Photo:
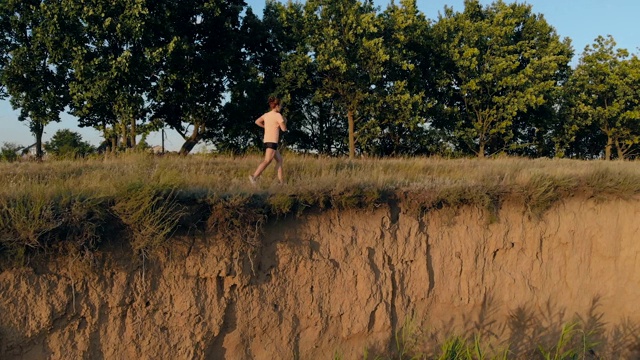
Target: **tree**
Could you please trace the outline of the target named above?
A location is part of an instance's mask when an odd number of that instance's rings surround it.
[[[460,146],[480,157],[519,146],[513,141],[515,136],[513,122],[516,117],[536,109],[550,101],[549,96],[559,85],[571,57],[571,48],[568,40],[561,42],[555,31],[545,20],[543,16],[532,13],[530,5],[515,3],[507,5],[501,0],[483,8],[478,0],[465,0],[465,10],[461,13],[454,13],[451,8],[445,8],[444,14],[433,27],[444,61],[437,75],[438,87],[437,99],[440,114],[433,122],[434,126],[452,131]]]
[[[632,155],[638,156],[638,146],[640,143],[640,60],[637,55],[633,55],[629,58],[624,60],[620,66],[620,75],[622,82],[618,92],[619,100],[622,104],[620,118],[617,124],[613,139],[617,152],[618,159],[625,159]]]
[[[361,137],[368,148],[380,155],[425,153],[426,149],[421,142],[425,137],[426,111],[430,105],[427,96],[431,88],[429,76],[432,65],[432,52],[433,45],[430,38],[430,24],[423,14],[418,11],[415,0],[400,0],[400,5],[392,2],[379,17],[385,47],[388,57],[384,64],[384,72],[376,85],[375,98],[371,105],[374,116],[365,125]]]
[[[83,141],[80,134],[67,129],[63,129],[57,131],[52,137],[50,141],[46,142],[44,146],[47,152],[57,157],[83,157],[91,153],[95,152],[95,148],[87,142]]]
[[[638,94],[639,78],[637,60],[635,56],[629,60],[629,52],[625,49],[616,49],[616,43],[612,36],[605,38],[599,35],[592,44],[586,47],[575,70],[570,78],[565,90],[570,100],[571,107],[567,131],[570,141],[577,141],[581,139],[576,135],[584,133],[583,129],[591,129],[601,133],[603,137],[591,137],[595,140],[603,139],[599,146],[603,151],[605,160],[611,160],[614,147],[618,150],[617,154],[620,159],[624,158],[631,148],[640,142],[640,117],[638,111]]]
[[[230,77],[235,62],[241,61],[239,40],[240,14],[244,8],[244,0],[191,0],[187,1],[167,0],[153,18],[153,32],[156,39],[153,52],[159,57],[154,70],[154,82],[150,97],[152,103],[153,119],[159,120],[178,132],[185,140],[180,152],[183,156],[188,154],[198,142],[214,136],[221,128],[222,106],[229,87]]]
[[[263,142],[261,135],[254,123],[255,119],[264,113],[268,108],[267,99],[269,95],[276,95],[278,91],[276,82],[281,76],[281,64],[285,55],[292,47],[291,37],[299,35],[294,31],[289,31],[283,19],[288,8],[301,6],[291,3],[286,6],[274,1],[267,1],[261,19],[253,13],[252,9],[248,8],[242,20],[238,38],[240,55],[238,60],[232,63],[229,79],[230,84],[229,89],[230,98],[223,108],[220,130],[214,133],[211,140],[215,142],[219,151],[242,152],[252,145],[259,145]],[[292,109],[287,102],[285,113]]]
[[[280,97],[284,105],[283,115],[289,120],[288,131],[283,141],[289,148],[302,152],[318,152],[324,154],[345,153],[346,128],[333,103],[329,100],[318,95],[318,90],[322,85],[318,70],[318,64],[311,55],[312,51],[310,37],[312,28],[308,20],[315,18],[305,13],[305,4],[289,2],[285,5],[269,2],[271,11],[265,10],[263,25],[270,37],[269,42],[273,51],[268,51],[260,57],[262,63],[266,64],[260,72],[265,78],[260,83],[270,87],[275,86],[273,92]]]
[[[305,31],[308,35],[308,47],[302,55],[308,57],[310,62],[315,62],[319,86],[315,92],[316,99],[330,101],[334,105],[334,109],[346,115],[348,127],[349,158],[355,157],[356,137],[356,124],[367,118],[368,114],[364,106],[372,95],[374,86],[383,73],[385,61],[389,58],[384,49],[375,9],[371,0],[309,0],[305,6]]]
[[[49,16],[51,7],[56,6],[51,2],[36,0],[5,0],[0,5],[0,28],[3,32],[0,37],[4,42],[5,51],[0,83],[5,86],[13,108],[20,110],[19,121],[28,121],[30,129],[36,139],[36,157],[41,158],[43,154],[42,149],[42,137],[45,126],[51,122],[59,122],[61,113],[69,102],[68,89],[68,71],[63,64],[56,62],[51,50],[50,35],[50,24],[53,19]]]
[[[146,99],[151,80],[150,55],[147,51],[146,24],[150,12],[144,0],[98,0],[83,4],[72,0],[61,0],[66,12],[66,18],[73,19],[75,26],[80,28],[80,34],[71,41],[66,47],[73,70],[73,78],[70,85],[72,100],[71,113],[79,118],[80,127],[90,126],[102,131],[106,139],[111,139],[114,151],[119,139],[121,147],[135,147],[137,134],[148,130],[143,127],[147,114],[147,106]]]

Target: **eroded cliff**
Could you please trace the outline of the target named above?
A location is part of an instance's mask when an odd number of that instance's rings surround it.
[[[640,261],[640,203],[639,199],[600,201],[573,198],[555,205],[539,218],[527,212],[522,204],[504,204],[496,216],[476,207],[444,208],[417,216],[403,210],[402,204],[386,204],[373,211],[329,211],[269,221],[259,248],[247,252],[235,242],[201,235],[176,239],[169,248],[143,259],[132,255],[130,250],[115,242],[88,260],[64,256],[45,265],[3,271],[0,275],[0,354],[7,359],[332,359],[336,353],[344,359],[361,358],[366,348],[369,353],[390,353],[398,346],[394,338],[401,328],[413,327],[411,340],[426,353],[449,336],[479,334],[483,343],[495,349],[508,347],[513,358],[532,357],[538,346],[556,342],[563,325],[578,319],[599,343],[592,351],[608,358],[637,358],[640,353]]]

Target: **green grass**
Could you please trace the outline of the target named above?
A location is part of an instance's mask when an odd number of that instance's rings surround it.
[[[599,200],[628,199],[640,194],[640,165],[636,162],[619,162],[508,158],[484,159],[403,158],[350,160],[285,154],[286,185],[278,185],[273,166],[267,169],[255,188],[247,179],[261,160],[259,156],[232,157],[228,156],[198,155],[183,157],[131,154],[117,157],[58,161],[0,163],[0,252],[21,255],[67,241],[79,248],[91,250],[117,232],[126,235],[134,251],[139,252],[167,244],[175,233],[183,229],[208,231],[231,238],[241,234],[248,244],[259,244],[261,228],[267,220],[300,215],[310,210],[339,209],[373,209],[392,200],[402,203],[403,210],[419,215],[432,209],[457,208],[463,205],[479,206],[490,213],[490,222],[499,219],[499,208],[506,202],[522,203],[532,217],[540,217],[558,201],[577,196]]]
[[[563,324],[554,342],[549,344],[538,344],[536,349],[527,349],[526,355],[522,354],[515,354],[509,346],[516,344],[504,344],[498,347],[485,341],[478,334],[464,335],[451,335],[438,344],[422,335],[421,330],[411,321],[406,322],[395,334],[393,346],[394,350],[386,354],[371,355],[367,348],[363,354],[363,360],[502,360],[523,358],[541,360],[570,360],[605,359],[602,357],[598,357],[595,350],[599,350],[601,344],[597,341],[602,335],[593,330],[589,331],[584,330],[587,325],[579,320]],[[337,351],[334,355],[335,360],[342,358]],[[426,352],[423,348],[434,348],[434,351]]]

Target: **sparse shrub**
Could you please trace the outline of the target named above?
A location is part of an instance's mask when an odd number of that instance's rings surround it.
[[[267,200],[270,206],[271,212],[276,215],[285,215],[291,212],[296,202],[294,197],[284,193],[277,193],[270,196]]]
[[[445,341],[441,348],[439,356],[436,358],[439,360],[465,360],[469,359],[468,354],[468,346],[465,340],[459,336],[455,336]]]
[[[28,255],[50,247],[61,242],[68,243],[85,250],[94,249],[96,245],[101,239],[101,230],[105,222],[106,206],[101,199],[86,195],[62,191],[58,194],[41,187],[36,186],[31,192],[20,192],[12,197],[0,197],[0,245],[17,264],[23,263],[23,258]]]
[[[5,252],[10,247],[32,251],[57,241],[71,241],[81,247],[92,248],[101,241],[103,231],[115,225],[124,225],[122,236],[130,229],[137,248],[165,242],[177,227],[203,229],[192,224],[207,219],[207,229],[227,238],[237,237],[246,243],[257,244],[267,218],[272,215],[301,214],[310,209],[370,209],[396,201],[404,214],[419,218],[432,209],[449,213],[453,222],[461,207],[475,206],[488,211],[487,222],[491,223],[499,219],[502,204],[507,201],[524,206],[530,215],[540,217],[558,201],[581,194],[590,199],[635,198],[640,192],[640,171],[634,162],[594,162],[559,160],[533,160],[506,158],[491,160],[422,158],[345,160],[337,158],[317,158],[287,154],[288,183],[285,188],[278,186],[252,188],[245,178],[255,167],[258,156],[235,157],[215,156],[163,157],[134,153],[93,159],[13,163],[0,162],[0,241]],[[140,187],[141,192],[129,191],[131,184]],[[190,216],[181,216],[185,208],[190,208]]]
[[[372,186],[364,189],[362,197],[362,202],[365,206],[369,208],[373,208],[379,206],[382,202],[386,201],[383,190]]]
[[[581,327],[579,322],[577,321],[563,325],[557,342],[552,347],[548,349],[540,345],[539,350],[544,360],[586,359],[589,357],[592,350],[598,343],[592,340],[592,333],[584,331]]]
[[[15,198],[5,199],[0,203],[0,211],[3,221],[2,242],[9,248],[21,247],[34,248],[40,247],[45,241],[43,237],[62,224],[61,216],[55,210],[53,202],[41,193],[34,193],[32,194],[18,194]]]
[[[112,210],[132,233],[131,240],[131,245],[134,250],[144,252],[163,245],[168,239],[177,226],[183,213],[182,207],[176,200],[176,189],[171,187],[164,187],[157,184],[150,184],[136,183],[131,185],[118,196]]]
[[[64,225],[59,236],[60,240],[65,240],[75,245],[78,249],[91,250],[95,249],[98,243],[102,241],[105,230],[105,226],[108,226],[108,203],[105,199],[88,196],[80,196],[76,194],[61,198],[58,202],[59,211]]]
[[[331,197],[331,206],[340,209],[372,208],[377,206],[381,198],[381,190],[371,187],[356,186],[344,189],[334,192]]]
[[[14,162],[19,158],[18,152],[22,147],[22,146],[12,143],[5,142],[0,149],[0,161]]]
[[[398,360],[411,359],[417,359],[425,356],[419,351],[419,339],[420,337],[419,330],[413,318],[407,318],[402,326],[395,334],[395,341],[396,355]]]
[[[260,242],[259,237],[262,233],[267,216],[257,197],[246,194],[239,194],[226,197],[218,197],[210,199],[211,207],[211,214],[208,221],[207,229],[214,232],[218,236],[234,241],[240,240],[242,244],[247,244],[251,246],[259,246]]]
[[[297,212],[299,216],[305,210],[311,208],[326,209],[331,206],[331,194],[327,191],[320,191],[314,192],[310,191],[306,191],[297,195]]]
[[[640,183],[637,178],[631,174],[615,169],[599,168],[601,169],[594,169],[585,179],[586,184],[591,190],[593,195],[597,198],[603,199],[607,197],[627,198],[640,192]]]

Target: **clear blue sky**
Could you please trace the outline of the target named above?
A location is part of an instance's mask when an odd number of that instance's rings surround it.
[[[547,22],[554,26],[559,36],[571,38],[575,53],[574,64],[582,53],[586,45],[592,44],[594,39],[598,36],[612,35],[616,41],[618,48],[625,48],[632,53],[640,54],[640,25],[638,25],[638,16],[640,12],[640,0],[529,0],[534,12],[544,14]],[[9,142],[21,145],[28,145],[34,143],[34,139],[27,126],[17,120],[18,112],[11,109],[9,102],[5,100],[0,102],[0,143]],[[48,141],[57,130],[66,128],[80,133],[83,139],[97,146],[101,140],[100,134],[96,130],[89,128],[79,129],[76,122],[70,115],[63,114],[61,122],[48,125],[45,129],[43,141]],[[445,5],[451,6],[457,11],[463,11],[463,0],[417,0],[418,7],[429,19],[436,20]],[[170,150],[177,150],[182,144],[182,138],[169,129],[167,133],[168,138],[165,145]],[[245,0],[252,8],[256,14],[261,14],[265,4],[265,0]],[[161,141],[160,135],[156,133],[147,138],[150,145],[160,145]],[[389,4],[391,0],[374,0],[376,4],[383,9]],[[489,4],[493,1],[481,0],[484,5]]]

